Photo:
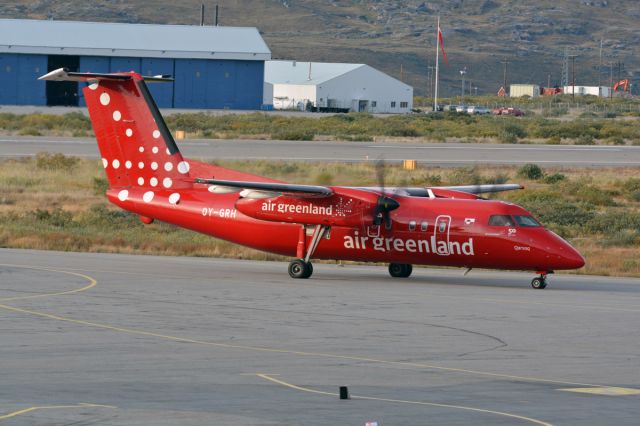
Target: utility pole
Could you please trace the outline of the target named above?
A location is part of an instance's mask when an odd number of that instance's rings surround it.
[[[598,84],[599,90],[600,92],[601,83],[602,63],[603,40],[604,39],[601,39],[600,42],[599,58],[598,75]]]
[[[569,56],[567,47],[565,47],[565,52],[564,52],[562,68],[561,81],[561,85],[563,88],[568,86],[569,84],[569,67],[568,63],[569,61],[568,56]]]
[[[503,71],[503,87],[506,93],[507,89],[507,71],[509,60],[508,62],[506,56],[502,62],[503,66],[504,64]]]
[[[465,81],[466,67],[464,67],[464,69],[460,71],[462,84],[461,85],[461,98],[465,97],[464,96],[465,88]],[[462,98],[461,101],[462,103]]]
[[[574,55],[569,55],[570,60],[571,58],[572,68],[572,98],[575,99],[575,86],[576,82],[575,65],[575,59],[578,55],[572,54]]]

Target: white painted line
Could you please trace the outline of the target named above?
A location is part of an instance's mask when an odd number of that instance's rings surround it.
[[[367,148],[372,148],[409,149],[424,149],[435,150],[439,149],[446,150],[485,150],[489,151],[496,150],[514,150],[547,151],[596,151],[600,152],[602,151],[619,152],[623,150],[621,148],[601,147],[566,147],[554,145],[548,145],[536,147],[526,146],[493,147],[463,146],[417,146],[395,145],[368,145]],[[638,148],[634,147],[627,147],[630,148]]]

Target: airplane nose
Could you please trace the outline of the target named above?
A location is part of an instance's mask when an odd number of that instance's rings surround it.
[[[567,249],[565,253],[562,257],[567,269],[579,269],[585,265],[585,260],[581,254],[571,246],[567,244]]]

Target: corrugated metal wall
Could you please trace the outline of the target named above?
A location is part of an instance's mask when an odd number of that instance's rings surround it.
[[[19,105],[46,105],[46,86],[44,81],[38,81],[37,78],[47,72],[47,56],[36,55],[0,54],[0,104]]]
[[[173,84],[158,83],[148,85],[159,107],[163,108],[260,109],[263,98],[264,61],[214,60],[200,60],[81,56],[79,71],[99,72],[138,71],[145,75],[173,75],[176,80]],[[0,54],[0,104],[11,105],[47,105],[45,82],[36,79],[47,72],[48,55]],[[86,105],[80,91],[79,105]]]

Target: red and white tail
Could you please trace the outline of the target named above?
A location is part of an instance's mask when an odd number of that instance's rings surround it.
[[[189,163],[184,160],[153,99],[144,80],[165,81],[169,79],[157,77],[143,77],[135,72],[111,74],[77,73],[59,69],[40,78],[44,80],[63,81],[83,81],[89,84],[83,91],[91,119],[110,188],[133,188],[137,187],[162,190],[170,190],[190,188],[193,180],[189,175]]]

